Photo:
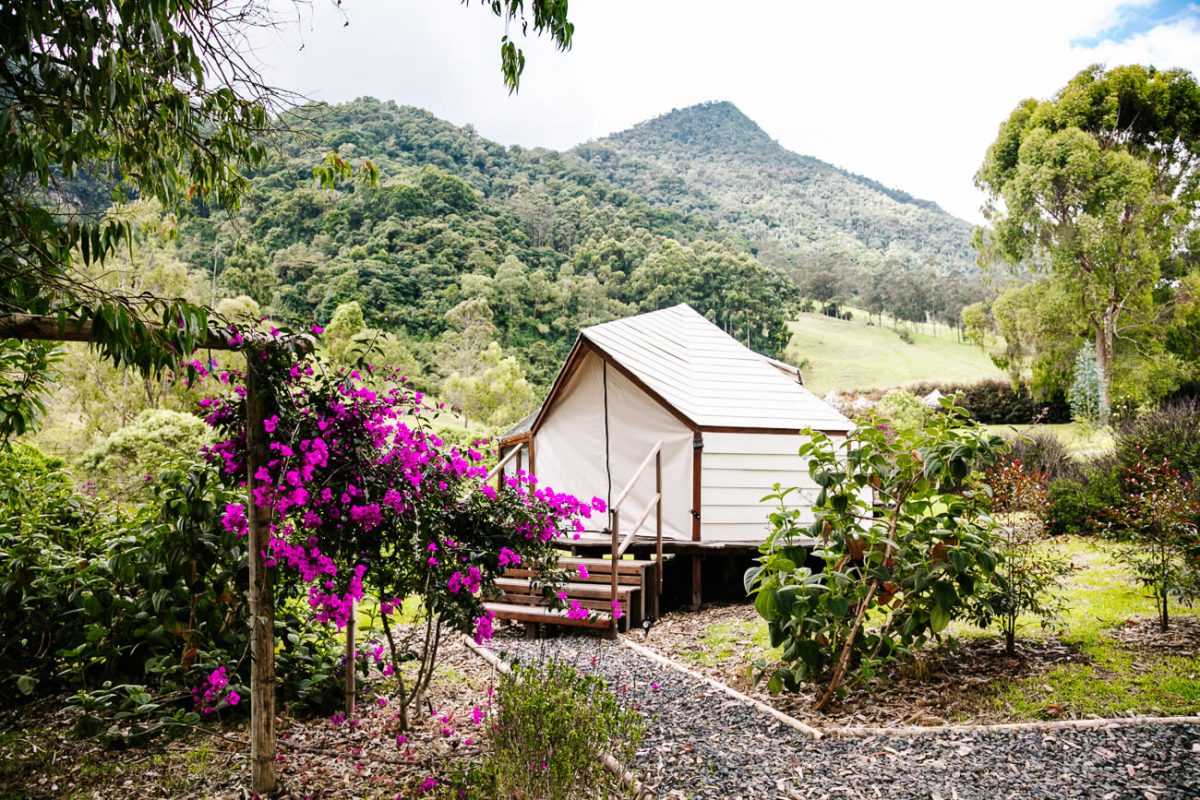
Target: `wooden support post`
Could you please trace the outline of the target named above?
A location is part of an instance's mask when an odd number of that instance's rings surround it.
[[[653,618],[657,619],[660,615],[660,599],[663,582],[663,546],[662,541],[663,533],[662,496],[662,461],[661,447],[656,454],[655,470],[656,474],[656,535],[656,561],[654,569],[654,576],[653,599],[651,605]]]
[[[703,444],[703,439],[699,430],[695,430],[693,444],[692,523],[692,541],[701,542],[702,534],[701,524],[702,504]],[[692,555],[691,606],[693,610],[698,609],[702,601],[701,578],[701,555]]]
[[[701,584],[701,569],[702,556],[693,554],[692,558],[691,605],[693,611],[700,607],[702,599]]]
[[[352,603],[350,617],[346,626],[345,637],[346,656],[345,661],[345,714],[349,717],[353,717],[355,713],[356,697],[356,615],[357,611],[356,604]]]
[[[264,563],[264,553],[270,541],[271,508],[256,505],[254,493],[260,482],[254,477],[260,467],[265,466],[270,457],[264,422],[266,415],[266,400],[258,373],[261,363],[258,352],[250,349],[247,354],[246,392],[247,464],[250,631],[251,643],[251,723],[250,727],[252,788],[255,793],[268,794],[277,789],[276,768],[274,631],[274,600],[270,573]]]

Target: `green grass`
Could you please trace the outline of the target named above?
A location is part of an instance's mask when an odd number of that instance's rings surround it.
[[[743,619],[712,624],[706,628],[699,641],[697,649],[685,649],[678,654],[681,660],[695,664],[711,665],[736,657],[744,659],[749,663],[762,659],[773,661],[779,658],[781,650],[770,647],[766,625]]]
[[[952,330],[939,325],[939,335],[933,336],[931,326],[922,326],[926,332],[911,332],[912,343],[907,343],[889,326],[868,325],[865,317],[859,316],[849,322],[813,313],[806,313],[791,323],[792,338],[787,351],[788,360],[797,363],[808,362],[803,372],[806,385],[816,393],[823,394],[831,390],[845,391],[890,388],[923,381],[968,382],[1005,376],[978,347],[954,340]]]
[[[1077,423],[1063,423],[1061,424],[1043,424],[1035,427],[1003,425],[989,425],[983,426],[991,432],[1009,438],[1018,433],[1049,433],[1058,438],[1071,454],[1081,458],[1111,452],[1114,446],[1113,429],[1082,426]]]
[[[1059,637],[1085,654],[1091,663],[1062,665],[1045,674],[1016,679],[994,688],[994,704],[1020,718],[1042,718],[1052,704],[1066,707],[1071,716],[1105,715],[1132,713],[1177,715],[1200,713],[1200,658],[1153,652],[1142,652],[1123,645],[1111,636],[1111,631],[1130,620],[1155,617],[1154,600],[1131,581],[1127,572],[1106,546],[1087,540],[1075,540],[1059,545],[1079,569],[1069,578],[1066,593],[1067,609],[1060,623]],[[1023,636],[1038,635],[1034,620],[1022,620]],[[1196,608],[1173,607],[1175,618],[1197,615]]]

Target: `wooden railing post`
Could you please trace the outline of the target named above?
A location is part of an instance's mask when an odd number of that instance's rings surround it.
[[[251,710],[251,775],[253,791],[259,794],[273,793],[276,789],[275,684],[274,641],[274,602],[270,572],[264,564],[264,554],[269,545],[271,508],[255,503],[255,491],[261,482],[255,477],[260,467],[265,466],[270,457],[264,422],[266,418],[266,398],[258,373],[262,363],[258,351],[251,349],[247,351],[246,391],[248,535],[251,672],[250,694]]]
[[[620,515],[619,508],[611,511],[611,562],[610,566],[611,590],[611,603],[610,610],[612,614],[611,618],[612,630],[615,635],[618,628],[618,621],[616,617],[616,611],[618,599],[618,571],[620,559],[619,544],[619,523]]]
[[[655,619],[659,616],[659,607],[663,576],[663,533],[662,510],[662,469],[661,446],[656,454],[656,534],[655,588],[652,606]]]

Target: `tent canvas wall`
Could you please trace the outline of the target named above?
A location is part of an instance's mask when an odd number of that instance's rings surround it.
[[[500,440],[502,448],[523,447],[522,465],[536,474],[541,484],[585,498],[597,496],[609,502],[621,491],[656,442],[662,441],[664,539],[711,542],[757,542],[766,537],[770,506],[759,501],[774,485],[814,487],[797,452],[802,428],[811,427],[834,436],[844,435],[853,424],[803,386],[798,370],[749,350],[688,306],[681,305],[583,329],[540,410]],[[647,470],[634,486],[624,509],[636,519],[654,495],[654,470]],[[608,523],[603,515],[595,515],[591,527],[600,531]],[[652,521],[642,533],[654,535]]]

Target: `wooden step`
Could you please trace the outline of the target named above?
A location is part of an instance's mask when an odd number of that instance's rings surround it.
[[[610,588],[612,576],[610,572],[604,572],[592,571],[589,567],[589,574],[587,578],[580,577],[576,570],[568,568],[572,583],[599,585]],[[617,572],[618,587],[627,586],[635,589],[642,588],[644,582],[642,573],[634,572]],[[518,567],[506,569],[503,577],[526,580],[535,577],[537,573],[532,570]]]
[[[600,558],[561,556],[559,562],[561,567],[566,568],[582,564],[587,567],[589,571],[606,572],[611,572],[612,559],[608,558]],[[652,559],[621,559],[617,561],[619,573],[639,573],[653,567],[656,562]]]
[[[494,585],[498,592],[494,599],[499,602],[526,605],[546,605],[551,600],[543,595],[543,588],[530,583],[529,579],[506,577],[497,578]],[[559,591],[567,592],[568,602],[573,601],[590,610],[609,612],[612,607],[611,584],[606,580],[602,583],[569,582],[561,585]],[[645,613],[642,586],[638,583],[634,585],[619,584],[617,588],[617,599],[622,612],[621,627],[626,630],[641,623]]]
[[[566,592],[569,597],[579,599],[611,599],[611,588],[607,581],[603,586],[595,583],[571,582],[560,585],[560,590]],[[505,576],[495,579],[495,585],[507,593],[520,593],[540,596],[540,587],[533,586],[528,580],[518,577],[509,577],[507,572]],[[619,584],[617,588],[618,599],[626,599],[633,593],[639,591],[640,587],[635,585]]]
[[[488,602],[483,605],[498,618],[530,623],[547,624],[605,629],[611,628],[611,615],[605,611],[593,612],[589,619],[570,619],[565,610],[501,602]]]

